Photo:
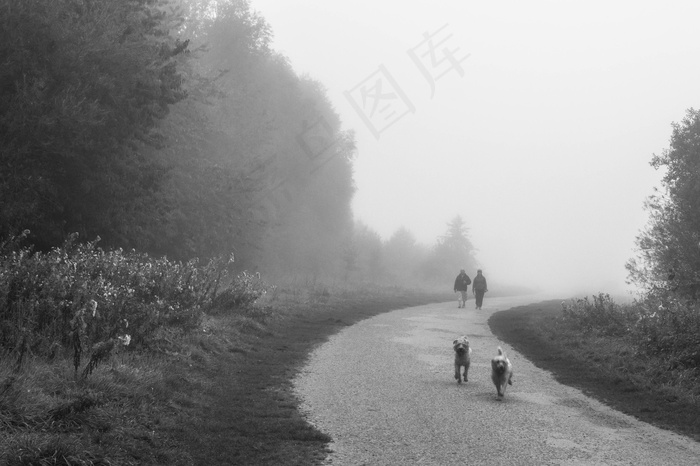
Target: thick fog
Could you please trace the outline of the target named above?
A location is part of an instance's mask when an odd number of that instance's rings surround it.
[[[455,214],[464,217],[485,274],[492,279],[562,291],[619,293],[627,289],[625,263],[633,254],[635,236],[647,219],[643,204],[663,175],[648,165],[653,155],[668,147],[672,122],[681,120],[687,108],[698,106],[700,67],[697,31],[700,3],[689,1],[562,2],[553,0],[484,2],[462,1],[399,1],[253,0],[251,6],[262,14],[274,30],[274,48],[289,58],[295,70],[322,82],[346,129],[354,129],[358,147],[353,173],[357,189],[353,203],[354,216],[386,238],[403,225],[421,242],[432,245]]]

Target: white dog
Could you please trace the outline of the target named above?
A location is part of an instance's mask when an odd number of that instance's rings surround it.
[[[506,356],[501,347],[498,347],[498,355],[493,358],[491,362],[492,368],[492,380],[496,387],[499,400],[504,396],[507,384],[512,386],[512,379],[513,373],[512,364]]]

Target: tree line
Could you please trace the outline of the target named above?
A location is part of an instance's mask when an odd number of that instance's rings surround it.
[[[461,216],[457,215],[447,223],[445,231],[432,246],[418,242],[412,232],[404,227],[397,229],[387,240],[383,240],[379,234],[361,222],[356,223],[353,237],[345,244],[343,254],[343,279],[350,282],[396,284],[407,286],[419,286],[451,290],[454,279],[460,269],[464,268],[473,276],[479,264],[476,255],[477,250],[469,239],[469,229]]]
[[[321,83],[296,73],[287,59],[271,48],[272,29],[246,0],[136,0],[122,3],[108,0],[0,0],[0,200],[0,237],[21,234],[40,251],[59,246],[74,232],[85,242],[99,238],[101,247],[132,249],[177,260],[235,255],[237,267],[281,275],[381,281],[419,279],[466,266],[475,259],[463,220],[454,220],[447,234],[432,247],[419,246],[409,231],[402,229],[384,243],[374,231],[354,221],[350,204],[353,195],[352,160],[355,154],[354,134],[344,129]]]
[[[107,0],[0,0],[0,239],[29,230],[28,239],[39,251],[60,245],[75,231],[84,242],[100,238],[101,246],[137,250],[178,260],[235,255],[237,267],[279,274],[404,282],[454,274],[454,269],[476,267],[475,251],[462,218],[452,219],[444,236],[431,246],[418,245],[410,231],[401,228],[387,240],[353,219],[350,203],[353,195],[352,162],[356,150],[353,132],[344,130],[322,84],[295,72],[287,59],[271,48],[272,29],[246,0],[132,0],[124,3]],[[629,279],[647,291],[696,300],[700,291],[700,115],[691,108],[682,122],[673,125],[670,148],[652,159],[652,167],[665,170],[662,186],[646,203],[650,222],[637,239],[637,255],[627,263]]]
[[[0,216],[0,235],[5,236],[29,229],[29,240],[42,250],[58,245],[74,231],[84,239],[100,237],[102,246],[132,248],[183,260],[196,256],[208,258],[234,251],[241,266],[278,264],[321,272],[323,259],[351,227],[350,200],[354,190],[350,168],[354,144],[352,133],[344,132],[321,84],[295,73],[286,59],[270,48],[271,32],[265,20],[251,10],[247,1],[205,2],[78,0],[1,0],[0,5],[0,134],[0,196],[3,206]],[[324,132],[305,130],[320,121]]]

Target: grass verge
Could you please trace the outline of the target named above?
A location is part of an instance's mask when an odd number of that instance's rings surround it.
[[[668,369],[663,361],[638,354],[624,337],[599,336],[594,332],[584,332],[566,324],[562,318],[561,300],[554,300],[515,308],[493,314],[489,320],[490,329],[498,338],[507,342],[537,366],[551,372],[560,383],[575,387],[615,409],[635,417],[640,420],[700,441],[700,400],[696,383],[695,389],[669,382]]]
[[[194,368],[200,379],[208,384],[201,393],[202,402],[171,428],[169,434],[181,444],[195,465],[302,465],[319,464],[327,454],[328,436],[307,423],[297,409],[299,401],[293,393],[292,380],[302,367],[313,348],[344,327],[366,318],[395,309],[449,299],[450,295],[415,293],[390,289],[367,291],[329,290],[324,288],[313,290],[278,290],[261,302],[256,313],[265,313],[267,317],[226,315],[212,319],[209,324],[212,343],[205,352],[203,362]]]

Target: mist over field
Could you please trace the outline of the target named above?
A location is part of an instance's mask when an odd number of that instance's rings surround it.
[[[700,65],[690,58],[697,53],[694,22],[700,11],[697,2],[626,1],[616,2],[429,2],[357,1],[349,7],[341,2],[310,0],[287,3],[274,0],[253,0],[251,5],[267,18],[274,31],[273,46],[290,59],[294,69],[321,80],[345,127],[355,129],[358,151],[352,170],[357,189],[352,202],[354,217],[377,231],[385,241],[403,225],[422,243],[433,245],[454,215],[462,215],[486,275],[494,280],[569,292],[627,291],[625,263],[634,254],[634,239],[648,218],[642,206],[663,175],[648,165],[652,157],[668,147],[672,122],[681,120],[687,108],[698,106],[697,87]],[[370,94],[380,77],[384,93],[396,93],[396,98],[381,101],[396,111],[388,120],[371,117]],[[356,87],[365,85],[366,107]]]

